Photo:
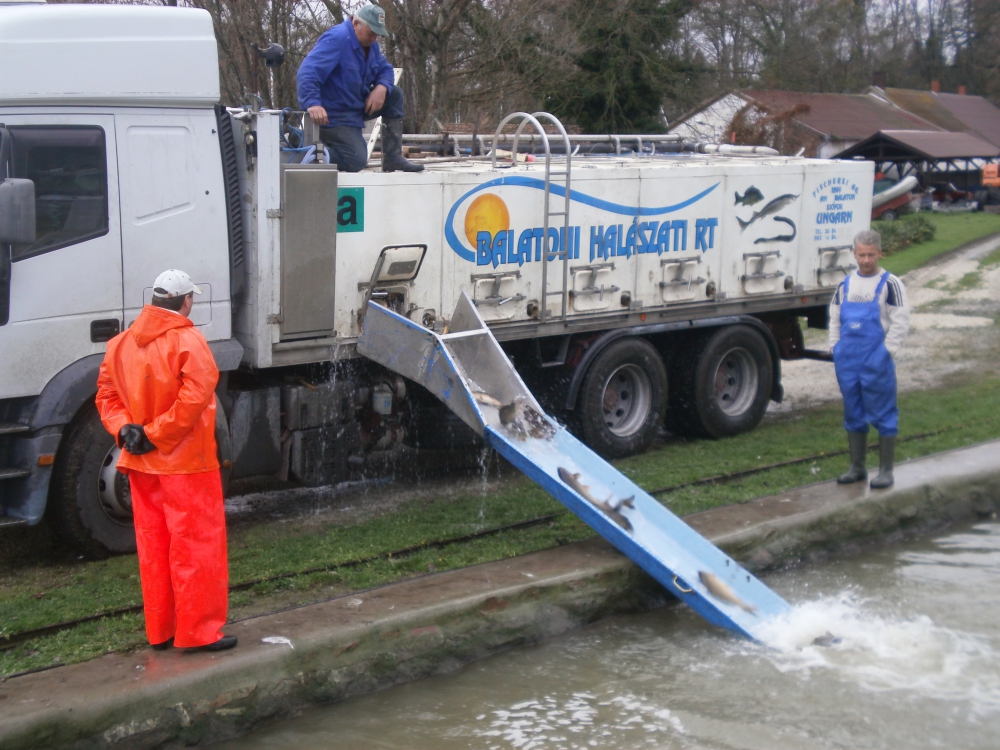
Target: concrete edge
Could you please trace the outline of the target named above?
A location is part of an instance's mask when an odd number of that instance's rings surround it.
[[[637,611],[676,601],[632,563],[598,539],[387,586],[354,598],[347,597],[243,622],[226,629],[241,637],[240,648],[219,655],[148,651],[113,656],[0,683],[0,746],[10,750],[71,747],[75,750],[177,747],[236,737],[309,706],[330,702],[453,669],[508,648],[540,642],[612,614]],[[740,505],[723,507],[688,516],[686,520],[755,572],[783,567],[994,514],[1000,505],[1000,440],[900,464],[894,489],[870,492],[866,483],[842,487],[827,482]],[[261,645],[263,635],[291,636],[295,647]]]

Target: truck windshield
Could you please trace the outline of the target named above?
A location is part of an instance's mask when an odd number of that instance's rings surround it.
[[[103,235],[108,232],[108,185],[104,130],[98,127],[50,126],[10,126],[11,148],[10,176],[31,179],[35,186],[36,218],[36,242],[29,245],[13,245],[11,258],[15,262]]]

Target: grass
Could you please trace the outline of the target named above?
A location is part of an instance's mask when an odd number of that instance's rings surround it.
[[[381,517],[348,526],[316,516],[236,528],[230,532],[230,582],[235,583],[382,554],[427,541],[439,540],[560,511],[562,506],[512,469],[504,471],[511,476],[460,491],[431,493]],[[361,590],[437,570],[446,570],[517,555],[592,536],[592,532],[572,515],[564,514],[549,523],[422,551],[400,558],[384,558],[361,565],[259,584],[230,595],[231,619]],[[752,433],[720,441],[671,440],[642,455],[618,461],[615,465],[640,486],[653,489],[808,455],[841,450],[844,446],[841,409],[833,404],[769,420]],[[40,552],[0,564],[0,633],[8,634],[141,602],[136,556],[122,556],[98,562],[72,561],[56,557],[39,544]],[[899,445],[900,460],[1000,437],[1000,379],[953,383],[943,389],[901,395],[901,437],[947,428],[945,433]],[[93,622],[19,644],[0,653],[0,676],[53,664],[81,661],[112,651],[127,651],[145,645],[142,616],[132,614]],[[738,481],[688,487],[658,497],[680,515],[742,501],[831,478],[844,469],[845,459],[840,456],[764,472]]]
[[[881,263],[882,267],[899,276],[909,271],[924,265],[935,258],[963,244],[1000,231],[1000,215],[978,212],[957,214],[930,214],[930,220],[936,225],[936,233],[934,239],[907,247],[884,258]],[[990,257],[998,256],[991,262],[1000,263],[1000,252],[994,252]]]
[[[994,250],[980,261],[980,267],[990,267],[1000,265],[1000,247]]]

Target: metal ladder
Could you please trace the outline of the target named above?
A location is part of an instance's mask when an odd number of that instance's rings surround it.
[[[571,173],[572,151],[569,137],[560,120],[548,112],[538,112],[531,114],[524,112],[515,112],[505,117],[499,124],[494,134],[492,153],[492,169],[497,168],[497,147],[501,140],[506,140],[502,130],[508,123],[517,118],[521,120],[513,136],[512,143],[511,167],[517,167],[519,139],[526,125],[531,124],[542,139],[545,155],[543,217],[543,258],[539,322],[545,322],[548,316],[548,297],[559,295],[561,299],[561,319],[566,321],[568,310],[568,285],[570,252],[573,240],[570,227],[571,185]],[[552,171],[552,155],[548,136],[539,119],[548,120],[556,127],[563,140],[565,152],[565,170]],[[559,258],[563,261],[561,290],[549,292],[548,281],[548,263]],[[560,237],[564,246],[560,249],[550,250],[549,243],[550,219],[562,217],[563,230]],[[556,185],[563,189],[563,211],[551,210],[551,190],[553,177],[562,178],[562,183]]]

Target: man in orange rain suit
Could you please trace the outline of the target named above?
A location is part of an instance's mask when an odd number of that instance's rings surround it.
[[[214,391],[219,374],[207,342],[189,319],[194,295],[202,292],[183,271],[167,270],[154,281],[152,304],[144,307],[136,321],[126,331],[109,341],[98,379],[97,404],[103,424],[123,450],[117,468],[129,476],[135,524],[147,637],[155,650],[175,647],[218,651],[236,646],[236,636],[225,636],[221,630],[227,619],[228,574],[225,518],[215,436],[216,402]]]

